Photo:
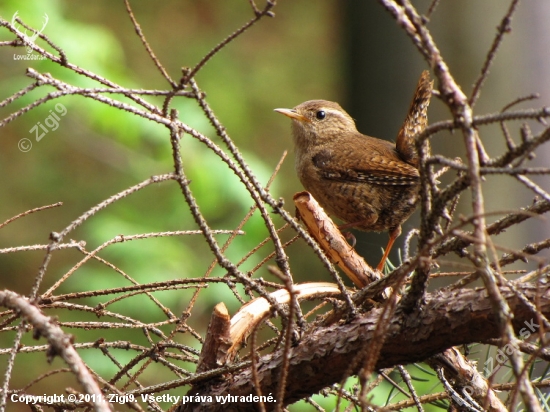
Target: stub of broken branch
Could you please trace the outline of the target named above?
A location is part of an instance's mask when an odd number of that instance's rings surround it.
[[[233,360],[237,352],[248,337],[260,323],[271,315],[272,311],[271,305],[267,299],[260,297],[249,302],[242,307],[229,322],[228,310],[223,303],[219,303],[214,309],[203,348],[200,357],[197,371],[200,372],[221,366]],[[318,243],[326,254],[353,282],[357,287],[362,288],[380,278],[380,273],[372,269],[347,241],[337,227],[309,192],[300,192],[294,195],[294,201],[301,219],[312,236]],[[341,292],[336,284],[320,282],[294,285],[297,300],[339,295]],[[290,293],[285,289],[280,289],[270,294],[270,297],[280,304],[288,304],[290,300]]]
[[[230,316],[225,304],[222,302],[217,304],[214,308],[207,331],[206,338],[201,351],[197,368],[197,373],[203,372],[223,365],[224,361],[227,357],[227,353],[232,341],[230,335]]]
[[[229,315],[226,306],[222,303],[215,305],[199,360],[197,372],[201,372],[221,366],[233,360],[241,346],[258,325],[272,314],[272,308],[267,299],[260,297],[247,302],[229,321]],[[297,300],[341,295],[341,291],[336,284],[320,282],[293,285]],[[270,297],[280,304],[288,304],[290,300],[290,293],[285,289],[281,289],[271,293]]]
[[[352,281],[357,288],[362,288],[381,277],[379,272],[372,269],[347,241],[338,228],[318,203],[308,191],[295,193],[293,199],[297,209],[299,217],[307,228],[310,234],[317,242],[321,247],[325,253]]]

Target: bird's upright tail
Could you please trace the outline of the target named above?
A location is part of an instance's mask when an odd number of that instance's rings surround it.
[[[433,83],[430,79],[429,71],[425,70],[422,73],[417,85],[415,93],[406,118],[397,136],[396,145],[397,150],[403,160],[412,165],[418,168],[418,155],[415,144],[415,136],[422,132],[427,126],[428,120],[427,115],[427,111],[432,93]]]

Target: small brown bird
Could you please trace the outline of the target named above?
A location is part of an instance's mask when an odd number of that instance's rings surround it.
[[[274,109],[292,119],[292,134],[295,146],[295,165],[300,181],[326,211],[345,222],[341,229],[353,227],[365,231],[389,231],[390,238],[377,269],[382,270],[392,245],[401,232],[401,225],[415,210],[419,194],[418,155],[415,146],[415,136],[427,127],[427,111],[433,87],[428,71],[423,71],[405,121],[397,136],[396,144],[362,134],[357,131],[354,120],[336,103],[323,100],[306,101],[292,109]]]

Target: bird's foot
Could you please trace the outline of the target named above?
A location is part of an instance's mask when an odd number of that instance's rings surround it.
[[[348,231],[343,231],[345,232],[341,232],[342,234],[346,239],[350,245],[354,248],[356,244],[356,238],[352,233]]]

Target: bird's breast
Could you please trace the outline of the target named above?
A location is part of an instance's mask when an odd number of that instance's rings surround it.
[[[313,159],[316,155],[308,151],[297,150],[295,156],[295,168],[300,181],[306,190],[311,191],[311,186],[319,183],[318,169],[315,165]]]

